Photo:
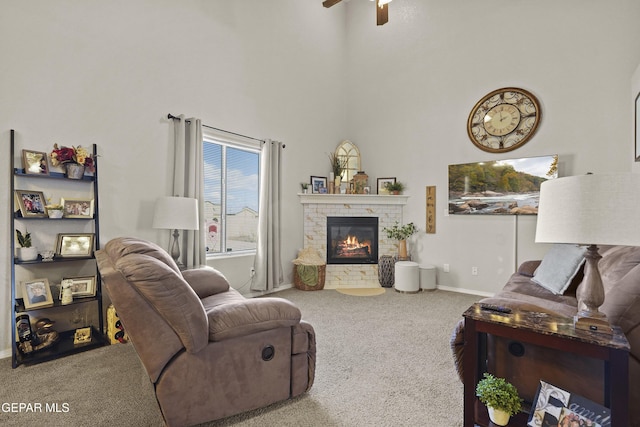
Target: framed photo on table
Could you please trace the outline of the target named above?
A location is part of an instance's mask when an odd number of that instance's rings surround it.
[[[312,190],[312,194],[317,194],[326,193],[327,185],[327,177],[311,176],[310,178],[310,182]]]
[[[49,279],[44,278],[40,279],[35,279],[21,282],[23,301],[25,308],[29,309],[53,305],[53,299],[48,280]]]
[[[45,175],[49,175],[49,167],[47,159],[47,154],[43,152],[22,149],[22,159],[24,171],[25,174]]]
[[[66,218],[86,218],[88,219],[93,218],[94,210],[94,199],[67,199],[61,198],[61,204],[63,207],[63,216]]]
[[[46,201],[43,192],[39,191],[15,190],[15,195],[23,218],[47,218]]]
[[[57,239],[56,252],[56,256],[67,258],[77,258],[90,257],[93,255],[94,239],[94,233],[78,234],[71,234],[59,233]]]
[[[389,183],[395,184],[396,182],[396,178],[394,177],[392,178],[378,178],[377,181],[377,194],[384,195],[388,195],[390,194],[388,190],[386,188],[386,184]]]

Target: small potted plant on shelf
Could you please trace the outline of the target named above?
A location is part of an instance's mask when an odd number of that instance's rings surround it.
[[[58,219],[63,217],[63,207],[62,205],[58,203],[52,204],[50,203],[45,206],[47,210],[47,213],[50,219],[51,218]]]
[[[387,233],[387,238],[398,240],[398,249],[399,247],[398,258],[400,260],[405,260],[408,258],[407,251],[406,241],[409,237],[418,232],[418,228],[412,222],[402,226],[396,221],[394,225],[390,228],[384,227],[383,231]]]
[[[506,426],[511,416],[520,412],[522,408],[521,401],[515,386],[508,382],[503,378],[496,377],[489,373],[484,373],[484,378],[478,382],[476,389],[476,395],[482,403],[487,406],[490,418],[493,423],[500,426]]]
[[[60,166],[64,165],[67,177],[71,179],[82,179],[85,169],[89,170],[91,172],[95,172],[95,165],[93,155],[85,148],[81,146],[73,147],[58,146],[58,144],[54,144],[54,148],[50,154],[51,164],[54,166]]]
[[[37,259],[38,255],[37,248],[32,246],[31,234],[28,231],[23,234],[21,231],[16,229],[16,233],[18,242],[20,246],[18,249],[18,259],[21,261],[32,261]]]
[[[309,183],[303,182],[301,182],[300,185],[301,185],[302,193],[307,194],[308,192]]]
[[[386,182],[384,186],[384,187],[390,194],[397,195],[401,194],[405,187],[403,183],[399,182]]]

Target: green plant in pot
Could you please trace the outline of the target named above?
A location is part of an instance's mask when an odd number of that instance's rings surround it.
[[[384,227],[383,231],[387,233],[387,237],[391,239],[398,240],[399,246],[398,259],[402,260],[408,258],[407,252],[406,241],[409,237],[418,232],[418,228],[412,222],[402,226],[396,221],[392,227]]]
[[[404,189],[405,187],[403,183],[399,182],[387,182],[384,184],[384,188],[391,194],[397,195],[401,193],[405,190]]]
[[[490,418],[493,423],[500,426],[506,426],[511,416],[519,413],[522,409],[521,399],[515,386],[508,382],[503,378],[496,377],[489,373],[484,373],[484,378],[478,382],[476,389],[476,395],[482,403],[486,405],[489,411]]]
[[[308,191],[309,183],[303,182],[300,183],[301,187],[303,193],[307,193]]]
[[[18,257],[20,261],[32,261],[38,258],[37,248],[32,246],[31,234],[27,231],[23,234],[21,231],[16,229],[16,233],[19,246],[18,251]]]

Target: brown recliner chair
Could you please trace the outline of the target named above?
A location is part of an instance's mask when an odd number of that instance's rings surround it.
[[[166,424],[170,426],[187,426],[225,417],[261,407],[302,394],[312,387],[315,370],[315,334],[311,325],[302,321],[299,309],[290,302],[279,298],[264,298],[246,299],[231,287],[222,274],[210,267],[181,272],[171,257],[160,247],[152,243],[132,238],[115,238],[95,254],[102,279],[126,331],[154,386],[156,397]]]

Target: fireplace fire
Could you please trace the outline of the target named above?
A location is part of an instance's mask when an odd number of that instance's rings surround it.
[[[327,217],[327,264],[377,264],[378,254],[378,217]]]

